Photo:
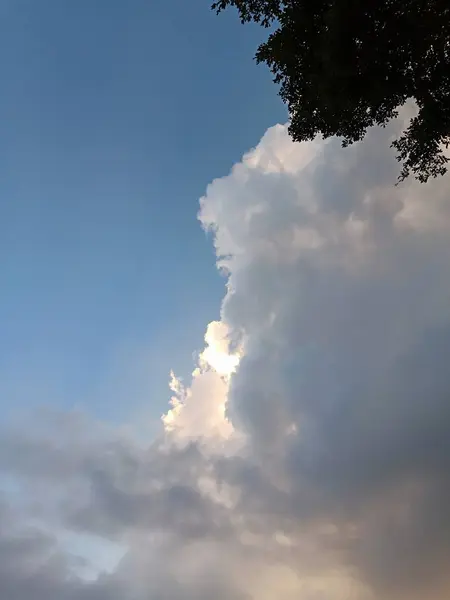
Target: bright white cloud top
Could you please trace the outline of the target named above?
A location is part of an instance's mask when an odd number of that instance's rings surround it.
[[[405,123],[400,119],[385,130],[372,131],[364,142],[343,151],[335,141],[293,144],[284,126],[274,126],[228,175],[211,183],[201,201],[200,222],[213,233],[219,268],[224,271],[227,286],[219,320],[207,326],[204,349],[187,385],[171,375],[172,404],[162,419],[161,436],[146,447],[119,432],[110,431],[78,415],[44,415],[39,425],[0,435],[0,466],[6,483],[0,513],[0,597],[10,600],[219,600],[425,600],[441,600],[449,596],[450,524],[450,369],[450,178],[444,178],[423,186],[411,181],[395,188],[397,165],[385,144]],[[100,575],[89,577],[60,540],[68,534],[95,537],[114,558]]]

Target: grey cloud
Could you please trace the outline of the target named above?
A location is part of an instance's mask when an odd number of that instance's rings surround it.
[[[15,513],[3,503],[0,513],[0,597],[10,600],[27,600],[31,598],[38,600],[114,600],[121,597],[119,586],[110,585],[100,578],[95,582],[86,582],[75,575],[72,569],[76,561],[68,557],[58,549],[55,538],[34,527],[24,525]]]
[[[91,478],[91,502],[70,514],[70,523],[77,528],[98,532],[108,536],[120,531],[132,528],[146,529],[152,531],[166,531],[175,532],[186,540],[194,538],[212,536],[219,537],[225,533],[226,525],[222,510],[214,506],[193,487],[183,484],[174,484],[168,487],[146,492],[132,492],[116,487],[105,473],[98,472]]]
[[[78,529],[115,538],[131,528],[178,531],[188,538],[205,535],[210,531],[217,535],[225,526],[225,519],[221,517],[219,509],[196,488],[198,476],[208,468],[209,459],[195,442],[181,448],[172,447],[163,451],[158,441],[144,448],[118,432],[103,430],[99,425],[76,413],[66,414],[48,412],[43,416],[37,415],[34,429],[0,431],[0,470],[13,477],[27,491],[36,514],[48,508],[49,503],[62,521]],[[80,420],[84,426],[79,430]],[[55,430],[51,425],[60,425]]]
[[[2,451],[1,471],[18,484],[17,489],[6,490],[4,508],[0,515],[0,560],[0,596],[13,600],[26,600],[31,596],[39,600],[115,600],[143,600],[149,598],[242,598],[242,594],[221,568],[217,549],[231,534],[228,516],[197,488],[198,475],[208,470],[209,460],[195,443],[182,448],[162,448],[159,441],[144,448],[115,432],[98,436],[97,425],[85,418],[81,437],[78,427],[79,415],[47,414],[43,417],[46,424],[64,421],[64,433],[46,427],[43,436],[39,418],[35,420],[36,428],[0,432],[0,443]],[[112,574],[104,574],[94,581],[87,581],[77,575],[77,560],[62,549],[53,535],[29,525],[37,520],[56,529],[99,535],[108,540],[119,539],[129,550]],[[216,549],[215,559],[207,565],[207,554],[192,571],[181,573],[183,566],[203,553],[205,544]],[[7,507],[19,501],[17,512]],[[178,553],[181,564],[175,562]],[[198,581],[195,574],[201,572]]]

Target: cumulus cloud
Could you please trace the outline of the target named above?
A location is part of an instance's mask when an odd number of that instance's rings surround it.
[[[422,582],[426,590],[446,573],[441,567],[448,561],[449,531],[445,524],[448,489],[449,380],[445,369],[449,342],[450,294],[448,225],[449,209],[447,180],[436,181],[427,189],[412,183],[394,188],[395,162],[386,150],[386,142],[403,124],[400,119],[385,131],[372,131],[365,142],[343,152],[334,141],[292,145],[282,125],[269,130],[258,146],[226,177],[212,184],[202,202],[201,219],[205,227],[214,229],[218,258],[229,273],[229,291],[222,307],[222,319],[232,331],[242,331],[245,341],[244,357],[230,389],[229,412],[233,420],[248,431],[254,459],[267,479],[287,492],[289,508],[284,511],[289,531],[306,528],[316,543],[321,537],[312,524],[323,522],[329,526],[332,556],[337,549],[341,559],[334,566],[350,567],[356,578],[377,596],[397,598],[417,590]],[[330,548],[326,542],[317,549],[323,557]],[[271,514],[271,503],[263,508]]]
[[[0,511],[0,554],[6,557],[0,575],[0,595],[15,600],[36,597],[77,600],[220,599],[345,600],[440,600],[449,595],[450,525],[447,508],[450,500],[450,376],[446,361],[450,351],[450,224],[449,179],[443,178],[424,186],[411,181],[395,187],[397,164],[386,148],[408,119],[408,109],[385,130],[372,130],[364,142],[343,151],[334,140],[293,144],[282,124],[269,129],[260,142],[224,177],[211,183],[200,203],[200,222],[213,233],[218,265],[227,279],[220,321],[209,324],[191,381],[184,383],[172,374],[170,384],[173,396],[158,438],[142,445],[127,432],[110,430],[77,414],[44,414],[31,425],[0,434],[0,469],[4,503]],[[115,567],[86,579],[80,561],[61,541],[64,532],[98,538],[122,551]]]

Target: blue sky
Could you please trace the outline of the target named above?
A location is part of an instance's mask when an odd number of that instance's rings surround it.
[[[0,54],[2,81],[0,132],[0,404],[1,415],[19,412],[43,403],[65,408],[79,405],[103,419],[120,420],[134,411],[158,417],[169,399],[166,384],[170,367],[187,374],[193,348],[201,349],[205,323],[216,317],[224,283],[215,271],[212,247],[197,223],[198,200],[211,180],[224,174],[272,123],[285,120],[285,112],[265,68],[256,66],[252,59],[260,31],[242,27],[233,13],[216,17],[209,9],[210,0],[0,0]]]

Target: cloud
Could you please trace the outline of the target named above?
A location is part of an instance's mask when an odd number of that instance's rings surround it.
[[[229,291],[222,306],[222,319],[232,331],[239,331],[245,340],[244,356],[232,384],[229,399],[229,415],[249,435],[253,457],[267,480],[286,491],[291,506],[285,510],[289,531],[306,528],[317,542],[320,538],[312,524],[322,520],[335,532],[332,547],[342,556],[338,565],[350,568],[376,597],[403,597],[424,585],[429,598],[430,585],[445,574],[450,539],[445,507],[448,502],[450,387],[445,365],[450,343],[450,264],[448,183],[444,178],[425,188],[412,183],[394,188],[395,162],[386,150],[388,140],[403,124],[400,119],[385,131],[372,131],[365,142],[343,152],[334,141],[297,145],[291,143],[282,125],[269,130],[256,148],[227,177],[212,183],[202,203],[200,218],[206,228],[213,229],[219,261],[229,273]],[[241,487],[246,487],[245,477],[236,476]],[[271,502],[263,508],[271,515]],[[327,543],[317,551],[326,554]]]
[[[0,511],[0,553],[6,557],[0,575],[0,595],[15,600],[36,597],[77,600],[218,599],[375,600],[440,600],[449,593],[450,527],[447,507],[450,500],[450,374],[447,364],[450,348],[450,211],[448,178],[423,186],[411,181],[395,187],[397,164],[387,148],[409,116],[406,108],[401,117],[384,130],[372,130],[365,141],[343,151],[334,140],[293,144],[284,125],[269,129],[256,148],[247,153],[228,175],[211,183],[201,201],[199,218],[204,228],[212,231],[219,267],[225,273],[227,289],[219,321],[209,325],[190,383],[171,376],[172,401],[156,439],[144,444],[128,432],[110,429],[77,413],[43,413],[26,425],[0,433],[0,473],[4,502]],[[106,547],[121,547],[123,556],[108,572],[97,565],[98,577],[85,578],[76,551],[60,540],[71,535],[101,539]]]

